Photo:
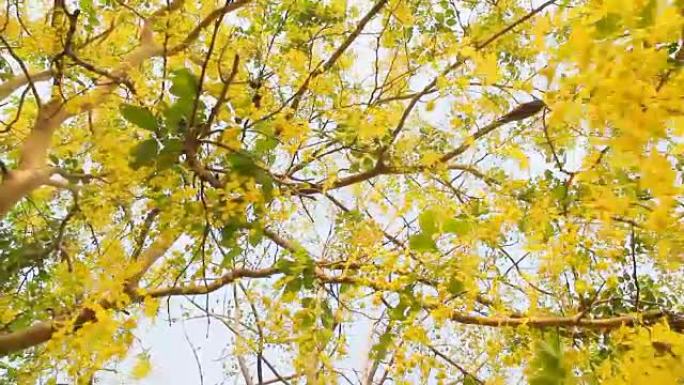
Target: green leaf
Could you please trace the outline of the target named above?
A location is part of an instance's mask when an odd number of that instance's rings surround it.
[[[274,181],[271,175],[267,172],[259,168],[256,171],[254,176],[255,180],[261,187],[262,192],[264,196],[264,201],[268,202],[273,199]]]
[[[314,308],[316,303],[315,298],[306,296],[308,297],[303,297],[301,300],[301,304],[303,308]]]
[[[287,275],[293,276],[297,276],[300,281],[300,285],[307,289],[312,289],[314,285],[315,273],[315,264],[312,258],[305,250],[298,246],[299,249],[292,254],[295,260],[281,259],[274,266]]]
[[[654,22],[657,14],[658,2],[657,0],[649,0],[647,4],[643,8],[641,14],[641,19],[639,25],[641,28],[645,28],[651,26]]]
[[[344,294],[346,292],[353,287],[350,284],[346,283],[341,283],[339,287],[339,292],[340,294]]]
[[[236,234],[243,226],[240,219],[236,217],[231,217],[224,225],[221,231],[221,245],[229,247],[235,245],[236,241]]]
[[[290,280],[289,280],[285,286],[284,289],[284,295],[285,295],[289,298],[295,298],[297,293],[301,292],[302,284],[302,279],[298,278],[294,278]]]
[[[435,242],[430,235],[422,232],[417,234],[410,237],[409,240],[409,245],[411,249],[419,252],[438,251],[437,246]]]
[[[558,185],[554,187],[551,191],[551,196],[555,199],[560,202],[564,202],[566,200],[567,196],[567,186],[564,184],[558,184]]]
[[[134,159],[129,163],[130,167],[137,170],[141,167],[146,166],[153,164],[158,152],[159,146],[155,139],[149,139],[142,142],[136,146],[131,150],[131,154]]]
[[[321,304],[322,310],[321,319],[321,323],[324,327],[328,329],[332,329],[334,325],[334,315],[329,305],[325,300]]]
[[[479,217],[483,215],[489,214],[489,210],[487,206],[483,204],[481,200],[473,200],[469,203],[469,207],[470,215],[473,217]]]
[[[453,277],[449,279],[447,288],[450,294],[455,295],[456,295],[460,294],[464,292],[465,286],[463,282],[457,278]]]
[[[549,335],[546,340],[538,343],[536,353],[531,365],[535,370],[529,381],[530,385],[563,385],[568,373],[563,364],[562,350],[560,338],[557,334]]]
[[[431,235],[438,231],[438,226],[435,219],[435,212],[432,210],[426,210],[419,215],[419,223],[422,233],[427,235]]]
[[[183,142],[178,139],[170,139],[163,142],[163,148],[159,153],[157,159],[157,170],[164,170],[169,168],[176,164],[180,155],[182,154],[183,150]]]
[[[164,110],[164,116],[167,130],[171,133],[184,135],[187,129],[187,128],[180,123],[183,121],[187,122],[192,113],[193,103],[192,99],[185,98],[181,98],[169,107]]]
[[[310,290],[314,288],[315,275],[315,271],[313,267],[306,267],[302,272],[302,281],[303,285],[305,288]]]
[[[407,318],[408,314],[411,310],[415,310],[416,301],[411,292],[409,288],[400,294],[400,299],[398,305],[388,311],[388,314],[391,320],[401,321]]]
[[[388,314],[390,319],[393,320],[402,320],[406,318],[405,312],[406,308],[405,304],[400,304],[393,308],[388,310]]]
[[[361,160],[360,165],[360,169],[363,171],[367,171],[373,169],[375,166],[375,160],[373,157],[369,156],[364,156]]]
[[[93,0],[79,0],[79,8],[86,17],[87,21],[85,25],[85,31],[92,32],[94,28],[98,26],[99,23]]]
[[[225,268],[229,268],[233,267],[233,263],[235,259],[235,257],[241,254],[243,250],[238,246],[236,246],[231,248],[228,252],[223,255],[223,259],[221,263],[221,266]]]
[[[309,328],[314,326],[316,319],[313,311],[309,309],[303,309],[296,312],[294,318],[295,322],[299,328]]]
[[[294,261],[283,258],[280,258],[274,265],[274,267],[286,275],[291,275],[294,271],[294,266],[295,268],[296,264]]]
[[[393,339],[392,333],[388,330],[380,336],[378,342],[372,347],[371,352],[374,359],[381,360],[387,355],[388,351]]]
[[[228,161],[231,165],[231,168],[239,174],[246,176],[255,176],[259,170],[264,171],[259,168],[251,157],[247,155],[242,153],[236,152],[237,153],[232,153],[227,156]]]
[[[249,232],[248,237],[248,242],[251,246],[255,246],[259,244],[263,238],[263,231],[258,228],[254,228]]]
[[[446,232],[455,234],[461,236],[468,234],[472,230],[473,226],[471,221],[463,217],[458,217],[460,218],[455,218],[447,220],[444,224],[444,231]]]
[[[122,104],[120,107],[120,111],[123,117],[128,121],[136,125],[141,128],[154,132],[158,131],[158,126],[157,121],[153,114],[146,108],[128,104]]]
[[[598,21],[594,24],[599,38],[603,38],[608,36],[618,31],[620,24],[620,16],[615,13],[608,13],[607,15]]]
[[[199,82],[195,75],[187,68],[172,71],[172,85],[169,91],[174,95],[182,99],[188,99],[192,100],[196,97],[199,86]]]
[[[271,151],[277,147],[279,143],[275,137],[268,136],[270,137],[263,137],[255,141],[254,150],[257,154],[262,154],[267,153]]]

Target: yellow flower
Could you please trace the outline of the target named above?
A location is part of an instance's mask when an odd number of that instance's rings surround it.
[[[138,356],[138,357],[131,371],[131,377],[134,379],[139,380],[144,378],[148,376],[152,370],[152,366],[150,361],[150,357],[146,354],[142,354]]]

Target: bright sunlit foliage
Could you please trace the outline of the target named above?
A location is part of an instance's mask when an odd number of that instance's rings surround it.
[[[226,341],[227,383],[262,384],[506,384],[557,385],[678,384],[684,382],[684,195],[684,2],[677,0],[109,0],[7,0],[0,7],[0,384],[94,384],[105,374],[127,383],[155,373],[153,344],[139,354],[138,325],[142,319],[208,317],[234,336]],[[339,364],[350,357],[365,364],[355,374]]]

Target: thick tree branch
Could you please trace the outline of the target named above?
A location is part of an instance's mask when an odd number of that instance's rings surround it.
[[[174,0],[169,3],[167,7],[164,7],[160,8],[154,12],[151,16],[153,18],[164,16],[169,13],[175,11],[179,9],[184,5],[185,1],[186,0]]]
[[[197,295],[211,293],[241,278],[267,278],[281,273],[277,268],[272,267],[260,269],[248,269],[240,268],[234,269],[215,280],[205,285],[205,284],[169,287],[154,289],[140,292],[140,296],[163,297],[175,295]]]
[[[0,218],[4,216],[17,202],[35,189],[48,182],[51,173],[47,166],[46,160],[53,134],[58,127],[67,119],[77,114],[91,109],[103,102],[113,91],[117,85],[101,80],[93,94],[84,95],[73,99],[64,104],[57,98],[40,107],[38,115],[33,127],[22,144],[18,169],[10,171],[0,184]],[[120,77],[125,75],[126,71],[142,63],[142,61],[155,54],[159,51],[152,41],[151,31],[147,25],[143,29],[143,36],[140,47],[132,52],[113,73],[114,76]]]
[[[129,295],[133,295],[141,279],[147,272],[168,250],[173,244],[179,236],[178,231],[171,231],[160,234],[150,247],[145,250],[141,255],[137,257],[138,270],[127,279],[126,288]]]
[[[31,131],[22,144],[21,157],[19,169],[9,171],[0,184],[0,218],[4,217],[7,213],[17,202],[37,188],[49,182],[50,175],[46,166],[47,154],[54,131],[67,119],[81,113],[91,110],[102,103],[111,95],[118,85],[110,79],[125,79],[129,70],[138,66],[147,59],[164,53],[163,48],[153,42],[151,24],[156,17],[181,7],[183,1],[174,1],[169,9],[165,7],[154,13],[145,23],[142,30],[139,47],[129,54],[123,61],[121,65],[99,80],[96,88],[93,92],[74,98],[63,104],[55,99],[40,107],[38,117]],[[197,38],[202,30],[218,17],[244,6],[250,0],[239,0],[231,3],[213,12],[194,30],[186,37],[183,44],[175,50],[166,53],[169,55],[180,52]],[[6,86],[3,82],[4,89],[11,93],[17,86],[33,80],[29,75],[26,79],[18,78]],[[52,73],[40,75],[47,77]]]
[[[40,96],[36,89],[34,81],[26,65],[22,59],[15,53],[12,47],[4,37],[0,34],[0,41],[4,44],[10,55],[16,60],[18,64],[21,69],[24,76],[27,80],[27,82],[34,96],[37,105],[40,106],[41,104]]]
[[[53,72],[50,70],[45,70],[40,72],[29,74],[29,77],[23,74],[11,78],[0,84],[0,102],[10,95],[15,91],[21,87],[27,85],[30,81],[35,82],[48,80],[53,76]]]
[[[12,333],[0,334],[0,357],[38,345],[47,341],[51,338],[55,328],[53,321],[41,321],[26,328]]]
[[[587,318],[584,312],[571,316],[550,316],[516,317],[475,315],[459,311],[453,311],[450,317],[452,321],[463,324],[493,327],[519,327],[523,326],[540,329],[553,328],[569,328],[599,330],[611,330],[625,326],[630,327],[662,321],[666,321],[676,331],[684,330],[684,316],[663,311],[654,311],[601,318]],[[145,290],[136,288],[141,278],[158,259],[165,254],[176,238],[170,234],[161,237],[142,255],[139,270],[129,278],[126,290],[134,302],[139,302],[147,296],[156,298],[179,295],[201,295],[215,291],[241,278],[266,278],[285,273],[274,266],[258,269],[237,268],[230,271],[218,279],[208,284],[178,286]],[[31,347],[49,340],[58,325],[51,321],[41,321],[28,328],[12,333],[0,334],[0,356]],[[346,283],[368,287],[375,290],[383,290],[380,286],[347,276],[330,276],[323,271],[327,268],[336,269],[340,266],[318,263],[315,276],[320,282],[331,283]],[[76,326],[95,319],[91,309],[82,309],[76,319]],[[297,250],[296,245],[276,235],[276,243],[289,250]],[[106,308],[111,308],[115,305],[101,300],[101,305]],[[437,306],[427,304],[422,307],[429,312]]]
[[[450,317],[453,321],[464,324],[494,327],[519,327],[523,326],[540,329],[549,328],[575,328],[599,330],[609,330],[619,328],[624,326],[631,327],[643,324],[650,324],[663,320],[667,321],[673,329],[680,330],[684,327],[684,320],[678,316],[673,316],[663,311],[651,311],[645,313],[630,315],[622,315],[611,317],[593,319],[575,316],[569,317],[556,317],[552,316],[526,317],[517,318],[513,317],[492,317],[464,314],[460,312],[454,312]]]
[[[587,318],[585,312],[574,316],[560,316],[516,317],[474,315],[459,311],[453,311],[450,318],[457,323],[493,327],[518,327],[525,326],[538,329],[553,328],[573,328],[599,330],[612,330],[623,326],[630,327],[662,321],[666,321],[675,330],[684,330],[684,317],[663,311],[654,311],[601,318]],[[242,268],[234,269],[220,278],[208,285],[193,285],[155,289],[141,292],[140,296],[162,297],[176,295],[200,295],[212,292],[241,278],[265,278],[284,273],[274,267],[258,269],[248,269]],[[320,282],[335,283],[343,282],[358,285],[364,285],[360,280],[350,277],[338,277],[330,276],[320,272],[322,269],[320,263],[316,277]],[[430,310],[436,307],[431,305],[424,305],[424,310]]]
[[[44,343],[51,339],[54,332],[70,319],[74,329],[80,328],[85,322],[96,321],[94,311],[88,308],[82,308],[71,312],[65,316],[51,320],[41,321],[19,331],[0,335],[0,357]],[[177,233],[172,233],[161,234],[157,240],[140,256],[137,262],[139,267],[126,281],[124,289],[134,302],[138,302],[144,298],[137,295],[136,289],[140,280],[153,264],[167,252],[177,238]],[[116,308],[116,304],[104,298],[99,301],[99,305],[106,309]]]

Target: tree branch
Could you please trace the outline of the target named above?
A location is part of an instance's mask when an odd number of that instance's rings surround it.
[[[31,75],[29,72],[27,67],[23,60],[16,54],[7,40],[0,34],[0,40],[6,47],[11,57],[15,59],[20,67],[35,98],[37,106],[40,106],[41,104],[39,93],[38,93]]]
[[[331,68],[346,50],[356,39],[361,33],[365,27],[370,21],[389,0],[379,0],[364,16],[357,25],[355,29],[333,53],[327,60],[310,73],[306,79],[293,96],[291,106],[293,110],[297,110],[301,98],[308,88],[311,81],[327,71]]]
[[[373,169],[344,177],[335,180],[326,188],[320,183],[301,183],[292,187],[295,193],[307,195],[321,193],[325,190],[331,190],[341,188],[372,179],[380,175],[397,174],[406,174],[423,171],[431,167],[425,166],[410,166],[406,167],[396,166],[387,166],[380,160]],[[444,164],[457,156],[462,154],[471,147],[473,143],[507,123],[526,119],[542,111],[545,106],[543,101],[536,99],[535,100],[525,103],[519,105],[506,114],[486,126],[481,128],[474,133],[457,148],[445,154],[438,160],[437,164]],[[473,168],[455,164],[449,167],[456,169],[461,169],[476,176],[484,178],[484,176]],[[495,182],[489,178],[484,179],[490,183]]]
[[[50,70],[45,70],[43,71],[31,74],[30,73],[28,77],[24,74],[13,77],[0,84],[0,102],[10,95],[15,91],[21,87],[27,85],[30,81],[35,82],[48,80],[53,76],[53,72]]]
[[[493,317],[470,315],[459,312],[453,312],[450,318],[456,322],[464,324],[494,327],[519,327],[524,326],[537,329],[554,328],[576,328],[600,330],[609,330],[619,328],[624,326],[629,327],[644,324],[651,324],[660,320],[667,320],[670,325],[674,329],[681,330],[684,325],[684,321],[678,317],[673,317],[664,311],[652,311],[644,313],[631,315],[621,315],[613,317],[589,319],[575,316],[565,317],[544,316],[534,317],[523,317],[519,318],[511,317]]]
[[[198,38],[200,33],[209,26],[217,19],[250,3],[252,0],[236,0],[220,8],[214,10],[201,21],[186,37],[183,42],[174,47],[170,48],[167,52],[168,55],[174,55],[186,49]]]
[[[535,100],[519,105],[508,113],[495,121],[473,133],[465,142],[455,149],[444,155],[440,158],[440,162],[446,162],[462,154],[470,148],[474,142],[507,123],[526,119],[540,112],[546,107],[543,101],[536,99]]]
[[[0,357],[44,343],[51,339],[54,332],[67,320],[73,316],[72,324],[74,329],[80,328],[85,322],[96,321],[94,311],[88,308],[81,308],[69,313],[65,316],[51,320],[41,321],[21,330],[12,333],[0,334]],[[176,232],[162,234],[139,258],[139,269],[126,280],[124,291],[131,296],[132,301],[139,302],[144,298],[137,295],[136,289],[140,280],[153,264],[167,252],[177,237]],[[115,303],[104,298],[99,301],[99,305],[106,309],[111,309],[116,307]]]
[[[105,101],[113,92],[118,84],[108,80],[112,78],[119,79],[125,79],[128,71],[138,66],[146,59],[162,54],[164,50],[154,42],[151,27],[151,23],[155,17],[180,8],[182,1],[174,1],[171,7],[165,7],[154,13],[145,23],[141,31],[140,45],[124,59],[122,64],[106,76],[97,81],[97,88],[93,92],[74,98],[63,104],[57,100],[53,100],[40,107],[38,117],[31,131],[22,144],[21,157],[19,169],[9,171],[0,184],[0,218],[4,217],[15,204],[34,190],[48,182],[50,175],[46,166],[46,157],[54,131],[67,119],[81,113],[91,110]],[[211,23],[215,18],[247,4],[251,0],[240,0],[229,4],[213,12],[194,30],[187,36],[180,48],[167,54],[171,55],[179,52],[187,46],[198,37],[201,30]],[[18,78],[6,86],[3,82],[4,89],[10,93],[17,87],[33,80],[29,74],[26,79]]]

